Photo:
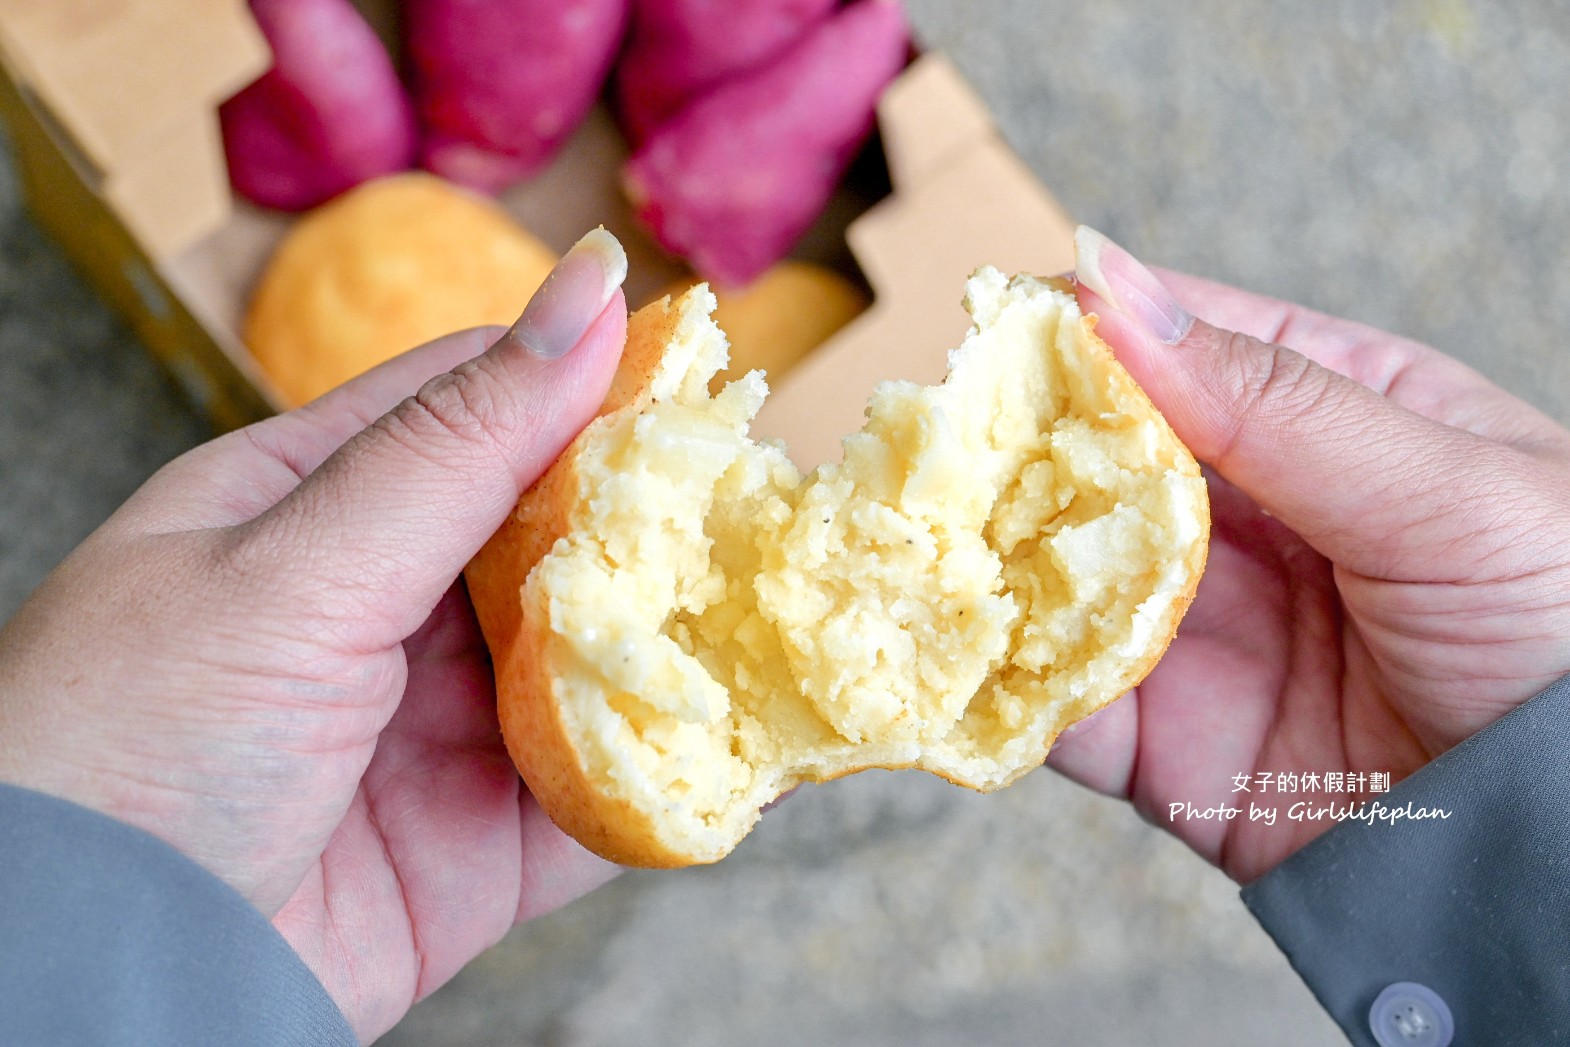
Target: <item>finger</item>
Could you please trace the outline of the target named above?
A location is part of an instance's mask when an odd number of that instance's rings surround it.
[[[1077,782],[1103,794],[1123,799],[1130,798],[1139,740],[1139,695],[1135,689],[1084,719],[1069,726],[1056,739],[1046,760],[1047,765]]]
[[[281,500],[346,441],[434,377],[482,354],[506,332],[505,327],[487,326],[456,332],[396,356],[298,409],[246,426],[193,449],[160,470],[118,514],[121,524],[143,534],[234,526],[252,519]]]
[[[619,288],[626,271],[625,256],[612,236],[598,230],[583,239],[564,257],[511,330],[484,354],[434,378],[339,448],[276,506],[236,531],[224,554],[246,570],[260,567],[294,583],[295,595],[318,600],[317,612],[355,626],[354,641],[371,650],[397,643],[412,633],[528,487],[592,418],[604,397],[625,339],[626,308]]]
[[[1290,303],[1169,270],[1151,270],[1188,312],[1215,326],[1298,351],[1306,357],[1373,390],[1420,415],[1502,442],[1527,447],[1547,445],[1562,453],[1570,448],[1570,434],[1549,416],[1503,390],[1470,367],[1422,343]]]
[[[1189,313],[1216,327],[1295,350],[1317,363],[1370,388],[1420,415],[1505,443],[1537,447],[1545,445],[1563,453],[1570,445],[1570,437],[1553,419],[1494,385],[1475,370],[1424,344],[1289,303],[1184,274],[1159,269],[1147,271]],[[1104,236],[1085,230],[1094,239],[1106,243]],[[1113,244],[1114,252],[1127,255]]]
[[[622,872],[621,868],[588,851],[557,827],[544,812],[531,794],[524,790],[520,799],[523,856],[517,922],[523,922],[549,913],[609,882]]]
[[[1361,573],[1432,580],[1436,547],[1423,536],[1442,542],[1456,537],[1456,515],[1486,500],[1488,484],[1518,468],[1517,456],[1494,443],[1421,415],[1298,352],[1194,319],[1156,276],[1120,248],[1090,230],[1081,230],[1078,277],[1083,305],[1100,317],[1098,331],[1194,454],[1332,560]]]
[[[460,581],[447,591],[430,617],[404,644],[410,664],[408,693],[441,697],[441,701],[403,701],[388,732],[413,737],[425,745],[472,752],[477,767],[487,750],[495,750],[511,770],[511,762],[502,746],[491,667],[474,613]],[[619,867],[587,851],[553,824],[526,789],[520,789],[517,800],[522,852],[519,901],[512,917],[516,923],[544,915],[607,882],[620,872]]]
[[[286,465],[298,482],[313,472],[341,446],[431,380],[483,354],[508,332],[501,326],[483,326],[449,334],[390,359],[295,410],[252,426],[252,445]]]
[[[494,676],[489,654],[461,578],[443,595],[425,622],[403,643],[408,669],[405,697],[387,731],[416,736],[428,744],[454,749],[467,748],[477,749],[500,744]],[[440,696],[440,700],[410,701],[415,694]]]

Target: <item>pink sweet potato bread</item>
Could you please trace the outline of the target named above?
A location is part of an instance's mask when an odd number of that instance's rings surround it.
[[[830,14],[839,0],[633,0],[629,44],[617,68],[616,97],[623,128],[635,145],[641,143],[660,124],[672,117],[684,104],[733,75],[769,61]]]
[[[725,287],[743,286],[785,255],[819,214],[874,123],[876,100],[906,62],[909,30],[897,0],[859,0],[816,27],[773,62],[730,79],[690,103],[655,131],[624,169],[624,184],[638,216],[666,249],[687,259],[705,278]]]
[[[265,75],[220,107],[220,116],[231,181],[237,193],[263,206],[293,211],[308,209],[367,180],[410,167],[416,151],[416,130],[412,107],[383,44],[348,0],[250,0],[251,11],[274,53],[274,65]]]
[[[429,170],[477,190],[494,193],[542,168],[585,117],[609,74],[627,25],[629,0],[405,0],[404,9],[406,47],[413,71],[416,104],[424,131],[421,162]]]

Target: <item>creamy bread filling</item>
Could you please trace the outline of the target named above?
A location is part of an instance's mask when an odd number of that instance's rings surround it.
[[[1153,642],[1164,643],[1192,583],[1193,565],[1173,561],[1206,527],[1203,482],[1148,409],[1107,374],[1072,296],[1041,281],[982,270],[969,284],[967,305],[976,321],[942,386],[887,383],[874,396],[865,430],[846,441],[844,459],[803,478],[779,446],[751,441],[745,430],[767,391],[756,373],[709,397],[708,380],[724,364],[724,336],[701,316],[684,324],[654,381],[650,406],[601,429],[580,451],[578,501],[569,533],[537,565],[526,584],[544,599],[559,665],[555,696],[589,770],[631,803],[696,832],[739,837],[764,803],[789,786],[870,766],[918,766],[979,789],[1001,786],[1038,764],[1054,734],[1101,703]]]

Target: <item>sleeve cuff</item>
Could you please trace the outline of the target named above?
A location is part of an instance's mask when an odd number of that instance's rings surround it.
[[[1355,1046],[1380,1047],[1370,1028],[1370,1009],[1382,990],[1395,983],[1419,983],[1443,998],[1454,1018],[1456,1042],[1502,1045],[1558,1043],[1570,1033],[1570,764],[1570,683],[1570,676],[1440,757],[1380,798],[1389,810],[1428,808],[1450,812],[1446,819],[1344,822],[1241,891],[1243,900]]]
[[[358,1043],[343,1016],[311,971],[259,911],[228,885],[155,837],[85,808],[37,792],[0,784],[0,1042],[103,1045],[188,1044],[276,1045],[291,1044],[353,1045]]]

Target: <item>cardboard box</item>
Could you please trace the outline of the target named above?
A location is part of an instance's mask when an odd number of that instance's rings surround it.
[[[247,424],[279,409],[281,401],[246,352],[238,333],[247,298],[271,251],[292,219],[234,201],[227,186],[215,108],[267,68],[270,55],[242,0],[0,0],[0,101],[27,201],[40,222],[220,430]],[[858,428],[873,384],[889,377],[937,382],[968,324],[959,303],[965,277],[980,264],[1051,275],[1072,268],[1072,223],[1004,141],[981,102],[941,54],[920,57],[885,93],[878,119],[889,194],[871,203],[850,187],[798,253],[857,267],[874,295],[871,308],[780,380],[754,429],[761,435],[784,438],[803,467],[837,457],[839,438]],[[562,252],[587,229],[603,223],[623,240],[633,264],[626,291],[635,307],[684,272],[635,227],[616,180],[626,149],[607,112],[597,109],[548,170],[505,195],[502,202],[549,245]]]

